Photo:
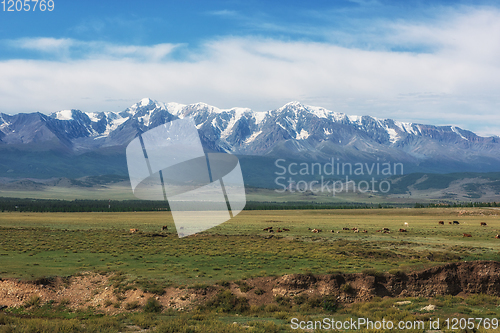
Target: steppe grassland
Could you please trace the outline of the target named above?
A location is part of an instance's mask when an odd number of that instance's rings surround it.
[[[170,212],[106,213],[0,213],[0,276],[30,279],[56,275],[70,275],[83,271],[120,271],[126,273],[131,280],[148,278],[159,281],[163,284],[184,284],[211,283],[222,280],[235,280],[247,277],[296,273],[326,273],[334,271],[357,272],[369,269],[381,271],[404,270],[460,260],[485,259],[500,260],[500,240],[493,237],[500,232],[500,221],[495,209],[465,209],[388,209],[245,211],[228,222],[195,236],[178,239]],[[268,226],[288,228],[290,232],[274,233],[272,238],[266,239],[270,234],[261,230]],[[392,233],[384,234],[376,231],[384,227],[389,228]],[[356,227],[368,233],[341,230]],[[307,228],[323,229],[321,233],[313,234]],[[139,234],[129,234],[131,228],[140,229]],[[159,230],[166,224],[170,231],[163,233]],[[458,220],[460,225],[448,225],[452,220]],[[472,234],[472,238],[464,238],[463,233]],[[487,227],[481,227],[479,222],[487,222]],[[401,228],[407,229],[406,233],[397,232]],[[437,225],[440,220],[445,221],[445,225]]]

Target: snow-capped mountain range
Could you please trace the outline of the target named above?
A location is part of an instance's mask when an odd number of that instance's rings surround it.
[[[193,117],[203,142],[207,150],[229,152],[240,155],[277,156],[305,160],[329,160],[333,157],[348,161],[383,160],[397,161],[452,171],[500,171],[500,137],[481,137],[472,132],[453,126],[438,126],[401,122],[389,119],[380,119],[369,116],[352,116],[318,107],[304,105],[298,102],[291,102],[277,109],[264,112],[256,112],[246,108],[221,109],[202,103],[187,105],[159,102],[146,98],[121,112],[101,112],[87,113],[77,110],[64,110],[47,115],[39,113],[9,115],[0,113],[0,148],[11,147],[18,149],[61,150],[74,154],[81,154],[115,148],[122,153],[129,142],[139,134],[159,125],[178,118]]]

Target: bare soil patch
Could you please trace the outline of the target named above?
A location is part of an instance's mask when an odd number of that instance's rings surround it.
[[[448,264],[410,273],[399,272],[395,274],[377,273],[370,274],[360,273],[351,274],[343,273],[322,275],[304,274],[297,274],[274,277],[263,277],[231,282],[225,286],[213,286],[194,288],[185,288],[169,287],[163,296],[143,292],[139,289],[131,289],[121,293],[116,293],[109,275],[101,275],[89,272],[68,278],[45,279],[34,281],[20,281],[16,279],[8,279],[0,280],[0,306],[17,307],[22,306],[35,297],[39,297],[41,302],[52,301],[57,304],[64,304],[72,309],[94,307],[110,314],[127,311],[139,311],[149,297],[154,297],[166,308],[182,310],[204,303],[222,289],[228,289],[236,295],[247,298],[250,305],[263,305],[275,302],[276,296],[289,297],[303,296],[308,297],[329,295],[335,297],[341,303],[365,302],[375,297],[432,297],[438,295],[455,295],[464,296],[481,293],[500,297],[500,262],[492,261],[474,261]],[[136,302],[139,306],[132,310],[126,310],[126,304]]]

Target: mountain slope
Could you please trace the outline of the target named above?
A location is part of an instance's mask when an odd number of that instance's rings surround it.
[[[123,156],[128,143],[139,134],[172,120],[191,116],[197,125],[205,150],[224,151],[239,155],[270,157],[279,157],[297,160],[318,161],[328,161],[333,157],[345,162],[384,161],[402,162],[411,171],[431,172],[500,171],[500,137],[481,137],[469,131],[452,126],[436,126],[401,122],[389,119],[380,119],[368,116],[352,116],[318,107],[307,106],[297,102],[291,102],[277,109],[264,112],[255,112],[246,108],[221,109],[202,103],[187,105],[159,102],[146,98],[119,113],[109,112],[86,113],[78,110],[65,110],[46,115],[38,113],[10,115],[0,113],[0,150],[14,150],[38,152],[49,150],[65,156],[76,156],[90,153]],[[5,168],[12,169],[7,164],[0,173],[5,172]]]

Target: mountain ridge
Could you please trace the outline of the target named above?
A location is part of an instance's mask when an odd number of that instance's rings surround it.
[[[76,109],[62,110],[46,115],[38,112],[13,115],[0,113],[0,149],[41,150],[55,150],[71,155],[79,155],[94,152],[112,151],[122,155],[128,143],[138,135],[157,126],[179,118],[192,117],[199,131],[201,140],[206,150],[224,152],[247,156],[280,157],[313,161],[327,161],[334,156],[344,161],[369,161],[374,159],[403,162],[418,171],[429,172],[500,171],[500,140],[499,136],[483,137],[455,126],[436,126],[365,116],[353,116],[319,107],[305,105],[297,101],[290,102],[277,109],[259,112],[246,108],[221,109],[204,103],[198,103],[186,105],[177,103],[162,103],[147,97],[120,112],[83,112]]]

